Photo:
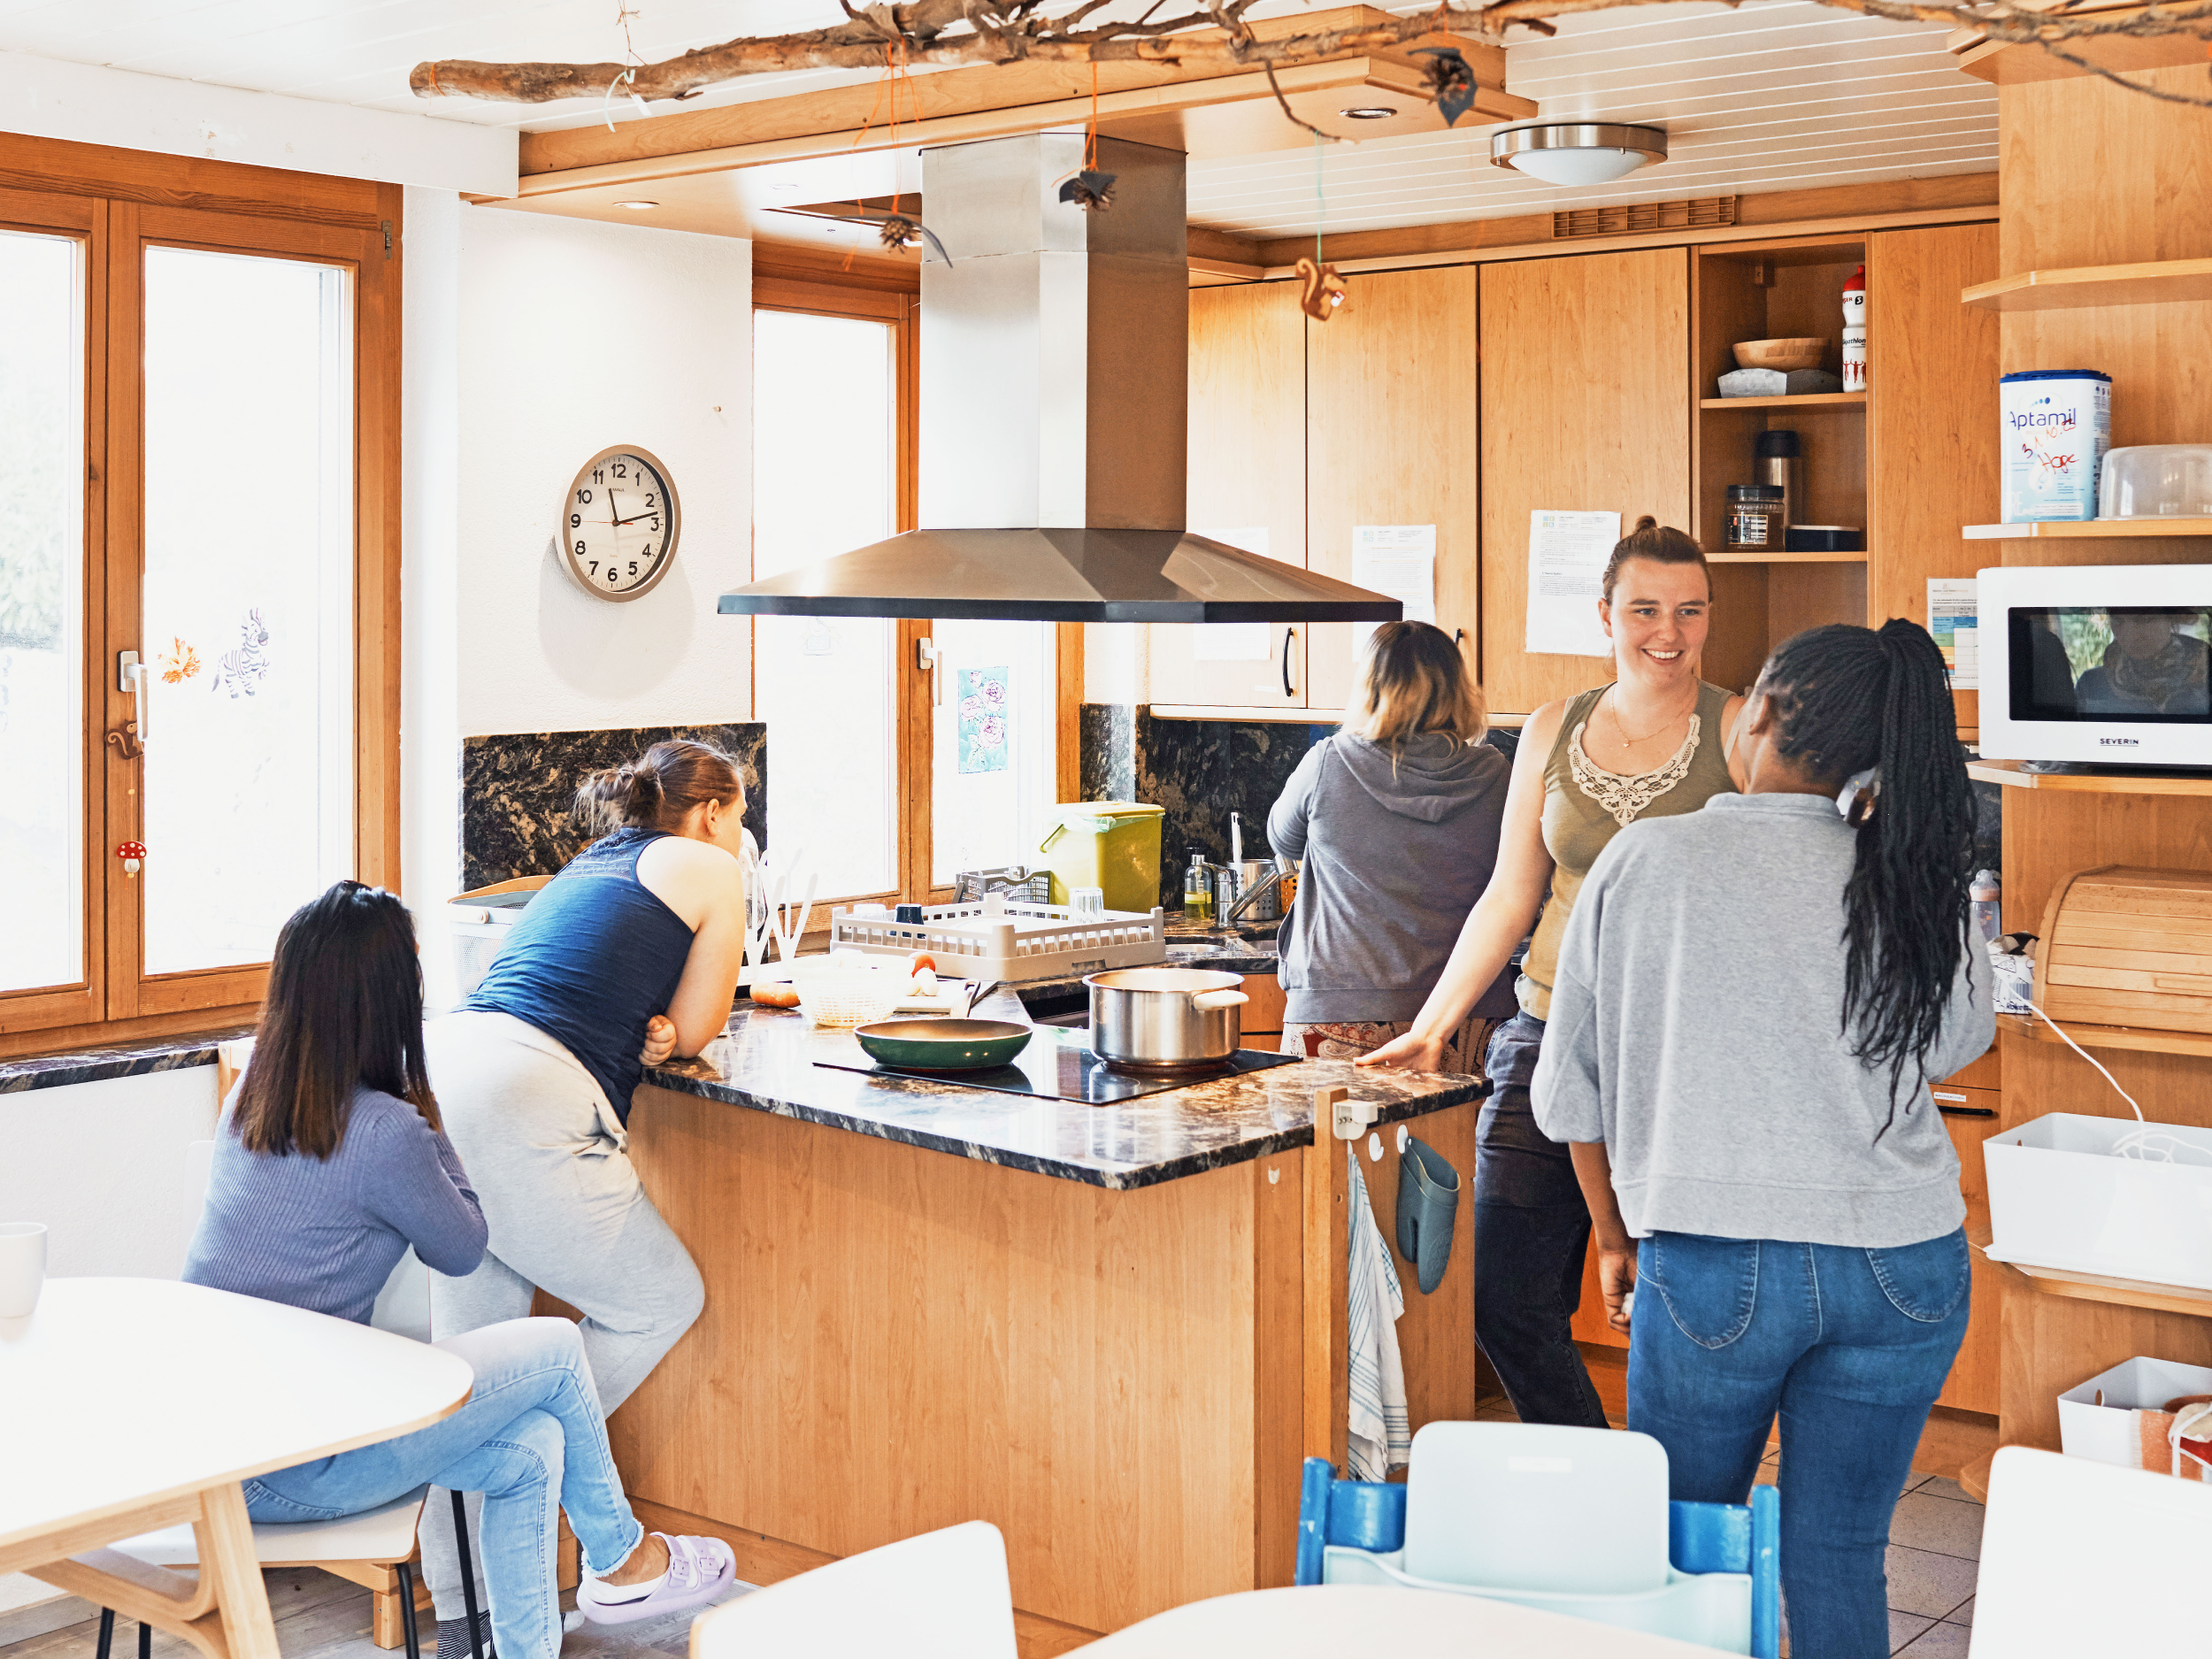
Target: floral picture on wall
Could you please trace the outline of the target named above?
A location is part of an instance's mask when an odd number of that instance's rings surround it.
[[[1002,667],[957,670],[958,771],[964,774],[1004,772],[1009,766],[1010,670]]]

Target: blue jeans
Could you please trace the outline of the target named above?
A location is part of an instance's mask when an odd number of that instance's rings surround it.
[[[1929,1412],[1959,1349],[1969,1316],[1970,1257],[1962,1230],[1909,1246],[1875,1249],[1659,1233],[1641,1240],[1630,1357],[1629,1427],[1655,1436],[1667,1450],[1674,1500],[1746,1502],[1775,1416],[1780,1417],[1781,1574],[1795,1659],[1883,1659],[1890,1652],[1884,1559],[1892,1515]]]
[[[491,1604],[495,1643],[503,1659],[558,1659],[563,1632],[556,1585],[558,1510],[566,1509],[588,1569],[602,1573],[618,1566],[645,1536],[626,1502],[611,1455],[597,1395],[576,1326],[563,1318],[532,1318],[488,1326],[435,1344],[469,1362],[476,1376],[468,1402],[442,1422],[401,1437],[248,1479],[242,1484],[250,1516],[257,1524],[321,1521],[355,1514],[395,1500],[424,1485],[485,1494],[478,1552]]]

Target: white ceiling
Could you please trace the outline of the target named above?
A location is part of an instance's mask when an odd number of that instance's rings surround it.
[[[1317,208],[1315,155],[1297,151],[1193,165],[1189,188],[1194,223],[1271,235],[1384,227],[1590,205],[1987,171],[1996,166],[1995,88],[1959,73],[1940,46],[1945,27],[1888,24],[1804,0],[1753,0],[1737,11],[1712,4],[1667,4],[1563,17],[1557,39],[1515,36],[1508,50],[1509,88],[1540,102],[1543,116],[1656,122],[1671,132],[1671,159],[1612,186],[1563,193],[1486,164],[1486,129],[1328,148],[1318,159],[1325,205]],[[528,106],[413,97],[407,71],[426,58],[605,61],[624,56],[614,0],[0,0],[0,50],[439,119],[544,130],[604,119],[597,100]],[[638,54],[651,60],[736,36],[818,27],[841,15],[829,0],[639,0],[630,28]],[[753,77],[687,104],[737,102],[871,78],[864,72]],[[1265,11],[1295,12],[1298,0],[1274,0]],[[645,119],[618,104],[616,120]]]

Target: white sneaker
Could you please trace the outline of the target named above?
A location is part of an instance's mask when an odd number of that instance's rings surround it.
[[[655,1534],[664,1540],[669,1553],[669,1570],[654,1579],[633,1585],[613,1585],[600,1578],[587,1576],[577,1591],[577,1609],[595,1624],[618,1624],[634,1622],[703,1606],[735,1585],[733,1552],[722,1540],[704,1536]]]

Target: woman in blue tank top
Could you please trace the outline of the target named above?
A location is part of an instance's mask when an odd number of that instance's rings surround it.
[[[695,1055],[726,1026],[743,949],[742,780],[732,757],[708,744],[681,740],[656,744],[639,760],[586,780],[576,798],[579,822],[611,831],[575,857],[533,898],[485,978],[460,1009],[426,1028],[430,1072],[451,1142],[471,1174],[490,1235],[482,1264],[463,1279],[433,1275],[433,1333],[440,1340],[529,1314],[539,1287],[580,1310],[583,1346],[606,1413],[612,1414],[700,1314],[704,1288],[692,1259],[645,1194],[626,1152],[626,1119],[643,1068],[672,1054]],[[441,1621],[463,1616],[455,1553],[436,1536],[424,1555]],[[432,1504],[425,1521],[434,1535],[450,1528],[449,1505]]]

